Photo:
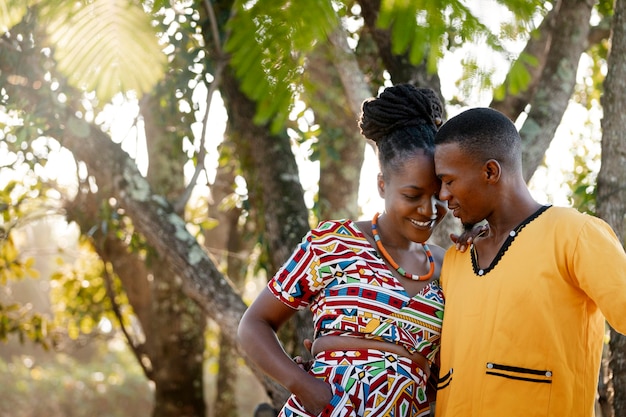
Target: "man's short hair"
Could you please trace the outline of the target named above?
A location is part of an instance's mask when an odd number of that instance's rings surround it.
[[[491,159],[496,159],[502,166],[521,169],[521,138],[513,122],[505,115],[497,110],[485,107],[479,107],[464,111],[445,122],[435,136],[435,145],[450,143],[456,143],[462,151],[478,162],[483,163]]]

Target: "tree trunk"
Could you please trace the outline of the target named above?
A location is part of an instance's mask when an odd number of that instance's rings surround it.
[[[360,133],[357,123],[359,112],[355,113],[351,107],[337,71],[333,64],[333,58],[337,55],[332,45],[328,43],[319,45],[309,58],[306,74],[310,81],[310,86],[305,94],[311,95],[310,103],[316,103],[314,110],[316,123],[325,127],[318,135],[319,144],[315,145],[320,160],[318,206],[320,219],[335,219],[346,218],[355,219],[359,216],[358,199],[360,172],[364,157],[365,140]]]
[[[257,212],[256,223],[264,233],[268,257],[267,271],[270,277],[287,260],[291,253],[310,228],[308,221],[308,210],[304,202],[304,194],[299,178],[298,169],[288,136],[284,133],[280,135],[270,135],[268,127],[255,125],[253,121],[256,108],[255,104],[240,91],[238,82],[228,68],[224,73],[221,91],[228,114],[227,136],[235,145],[238,158],[247,181],[249,206]],[[312,319],[309,310],[298,312],[278,334],[286,350],[291,355],[308,356],[302,342],[305,338],[312,338]],[[272,386],[273,391],[268,392],[276,408],[280,408],[290,394],[284,388],[276,389]],[[276,167],[280,167],[281,175],[276,175]]]
[[[304,194],[299,177],[299,171],[288,135],[283,130],[280,134],[272,135],[268,126],[255,125],[256,104],[243,93],[231,67],[226,65],[222,74],[220,88],[228,116],[227,137],[234,144],[235,154],[238,159],[248,187],[248,206],[255,219],[257,230],[263,241],[265,253],[265,266],[270,276],[285,262],[310,228],[308,217],[309,213],[304,201]],[[281,331],[279,336],[288,354],[308,356],[301,340],[312,337],[312,320],[310,312],[306,310],[296,314]],[[231,9],[233,2],[228,0],[212,3],[204,2],[202,12],[206,17],[212,13],[205,7],[214,7],[218,22],[217,33],[226,34],[224,14],[219,12]],[[288,391],[263,375],[266,389],[276,408],[280,408],[289,396]],[[215,33],[204,29],[203,34],[207,46],[217,59],[221,59],[221,47],[220,40],[213,37]],[[252,369],[257,372],[256,367],[250,364]]]
[[[211,194],[208,202],[209,218],[217,220],[217,225],[205,232],[205,245],[221,270],[225,270],[227,275],[236,288],[243,289],[246,277],[248,256],[254,243],[246,239],[247,232],[239,226],[242,209],[230,201],[234,192],[236,161],[232,158],[225,157],[225,162],[218,167],[215,180],[211,187]],[[237,373],[239,357],[236,353],[237,349],[227,337],[220,330],[217,384],[217,389],[215,395],[215,405],[213,415],[221,417],[238,417],[236,391],[238,380]]]
[[[524,178],[528,182],[537,168],[541,163],[571,98],[574,88],[579,60],[587,45],[587,37],[589,32],[591,11],[593,4],[586,0],[561,0],[554,23],[560,29],[553,34],[549,54],[536,91],[528,116],[521,129],[523,156],[523,170]]]
[[[149,332],[152,336],[152,344],[148,346],[153,369],[153,379],[155,386],[155,404],[152,417],[205,417],[206,411],[203,388],[203,379],[206,319],[198,304],[192,300],[183,292],[180,276],[171,272],[167,261],[159,256],[151,262],[154,273],[152,312],[153,321],[150,323]]]
[[[623,245],[626,234],[626,175],[626,135],[624,129],[626,125],[626,98],[623,94],[626,90],[626,0],[616,0],[612,24],[611,45],[607,63],[608,70],[604,85],[604,92],[602,103],[604,115],[602,121],[601,167],[597,182],[597,199],[598,215],[610,223]],[[609,365],[612,372],[613,398],[614,416],[626,416],[626,337],[611,329],[610,344],[610,360]]]
[[[382,62],[382,68],[388,71],[394,84],[403,83],[409,83],[419,87],[426,87],[431,88],[441,96],[441,85],[439,77],[437,73],[430,73],[427,68],[425,62],[414,64],[410,62],[408,53],[400,55],[393,54],[393,49],[391,43],[391,29],[382,29],[377,26],[378,17],[381,3],[381,0],[359,0],[362,10],[362,14],[366,28],[365,33],[371,36],[374,41],[378,53],[376,54]],[[383,80],[382,76],[377,80]]]
[[[196,304],[184,295],[178,279],[168,271],[168,266],[157,258],[143,259],[139,253],[130,249],[120,238],[119,231],[102,229],[92,235],[94,248],[105,263],[112,265],[114,273],[120,278],[129,301],[141,325],[143,337],[127,329],[129,346],[137,358],[138,363],[143,367],[147,378],[153,381],[156,387],[153,416],[158,417],[180,416],[205,417],[202,365],[204,349],[204,313]],[[100,202],[111,196],[89,193],[80,193],[76,200],[66,205],[68,219],[76,221],[83,230],[89,230],[98,223]],[[107,186],[100,180],[99,185],[103,190]]]
[[[104,262],[111,265],[115,274],[120,278],[129,301],[140,323],[144,335],[137,335],[126,328],[129,346],[144,369],[146,376],[156,384],[153,415],[157,417],[179,416],[204,417],[206,410],[203,393],[203,366],[205,316],[195,303],[183,294],[179,277],[168,270],[168,266],[156,257],[145,256],[128,247],[128,239],[119,236],[121,231],[110,228],[100,228],[93,236],[94,248]],[[101,201],[108,201],[113,196],[107,193],[110,189],[106,180],[99,177],[96,181],[99,187],[97,195],[90,192],[88,187],[84,187],[74,201],[66,204],[67,219],[76,221],[84,232],[101,223]],[[173,168],[180,170],[183,164],[172,164],[172,158],[168,158],[168,165],[162,167],[156,157],[150,162],[154,172],[170,173],[159,178],[168,178],[168,184],[159,184],[162,190],[173,196],[181,193],[182,178],[176,183],[171,179],[183,176],[171,172]],[[156,140],[159,129],[152,129],[151,119],[164,120],[160,117],[150,117],[156,108],[145,109],[149,145],[153,145],[150,139]],[[178,184],[178,189],[172,192],[171,184]],[[176,153],[171,149],[166,153],[170,157]],[[165,152],[157,152],[153,155],[163,155]],[[187,325],[194,322],[194,326]]]
[[[152,319],[144,331],[152,336],[148,348],[153,366],[153,378],[156,388],[154,417],[173,417],[177,416],[204,417],[206,413],[203,389],[203,358],[205,346],[206,318],[203,311],[183,293],[179,276],[159,257],[148,257],[147,261],[152,270]],[[148,163],[147,180],[158,195],[164,195],[173,207],[185,192],[185,184],[183,166],[188,159],[180,147],[180,141],[171,133],[177,130],[168,128],[170,125],[179,129],[175,120],[169,121],[177,115],[166,114],[160,103],[162,97],[148,94],[141,101],[141,112],[144,121],[148,154]],[[184,216],[182,205],[178,216]]]
[[[553,9],[545,16],[540,25],[533,33],[524,48],[520,56],[525,55],[531,57],[536,61],[532,62],[518,59],[512,66],[521,65],[529,73],[530,79],[529,84],[522,90],[513,92],[509,85],[509,74],[503,83],[507,88],[505,96],[501,99],[493,99],[489,106],[508,116],[511,120],[515,121],[533,99],[542,73],[544,69],[550,51],[554,31],[560,29],[555,24],[555,19],[557,15],[558,5],[558,0]]]

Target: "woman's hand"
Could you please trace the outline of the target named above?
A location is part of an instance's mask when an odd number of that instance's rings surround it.
[[[302,357],[301,356],[297,356],[293,358],[293,360],[301,369],[305,371],[309,371],[312,365],[313,361],[314,360],[306,360]]]
[[[299,367],[305,371],[309,371],[314,361],[315,360],[306,360],[301,356],[297,356],[293,358],[293,360]],[[310,353],[311,353],[312,346],[312,342],[311,340],[307,338],[308,339],[304,339],[303,344],[306,350]]]
[[[450,234],[451,239],[455,245],[457,250],[461,252],[465,252],[468,247],[472,244],[475,238],[487,232],[488,232],[489,228],[488,224],[474,226],[471,230],[464,230],[460,235],[454,234]]]
[[[309,375],[309,377],[303,378],[297,387],[292,388],[292,392],[298,399],[306,410],[313,415],[318,415],[329,405],[333,395],[330,385],[322,380]]]

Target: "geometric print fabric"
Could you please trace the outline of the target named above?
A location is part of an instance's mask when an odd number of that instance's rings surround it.
[[[268,284],[268,289],[284,303],[295,309],[308,308],[313,312],[315,335],[337,335],[363,337],[402,345],[411,353],[419,352],[430,360],[434,359],[438,351],[444,304],[443,294],[438,281],[433,281],[414,297],[409,296],[374,248],[351,220],[321,222],[319,226],[308,233],[288,260]]]
[[[322,352],[316,356],[315,361],[309,373],[329,383],[332,389],[333,396],[330,402],[320,415],[324,417],[424,417],[429,415],[430,411],[425,391],[426,383],[426,376],[420,368],[407,358],[391,353],[374,350],[352,350],[339,352]],[[278,417],[313,417],[306,412],[295,396],[291,395]]]

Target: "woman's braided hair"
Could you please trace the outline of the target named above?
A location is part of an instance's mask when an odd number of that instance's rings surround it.
[[[440,100],[434,91],[428,88],[419,88],[409,84],[400,84],[386,88],[377,98],[372,98],[363,102],[359,126],[362,135],[376,143],[381,171],[385,175],[388,170],[398,170],[405,159],[411,157],[418,151],[424,151],[432,156],[434,149],[434,140],[435,134],[442,123],[442,117],[443,107]]]

